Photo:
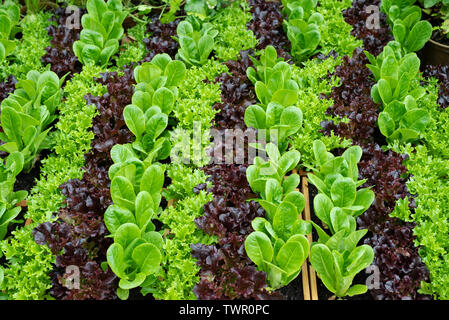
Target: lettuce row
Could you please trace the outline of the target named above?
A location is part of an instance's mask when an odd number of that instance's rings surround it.
[[[165,238],[165,245],[164,249],[165,253],[163,262],[165,273],[161,275],[163,280],[156,283],[152,294],[156,299],[169,300],[184,300],[188,299],[192,300],[196,298],[193,292],[193,288],[199,281],[198,275],[200,268],[197,264],[197,260],[191,256],[191,245],[199,243],[209,245],[216,241],[215,237],[207,236],[203,231],[198,229],[195,219],[203,215],[203,207],[213,199],[213,195],[204,190],[199,191],[199,193],[194,192],[194,188],[199,185],[206,183],[206,176],[203,171],[181,164],[170,164],[167,168],[167,176],[171,179],[171,183],[163,193],[164,198],[168,201],[174,201],[172,206],[168,206],[161,214],[159,219],[164,224],[164,228],[170,230],[169,236]]]
[[[421,283],[420,293],[432,295],[435,299],[449,300],[448,279],[449,270],[447,257],[449,249],[447,235],[449,228],[449,222],[446,209],[449,203],[449,183],[447,176],[449,169],[449,156],[446,137],[449,133],[449,110],[440,108],[437,102],[438,94],[438,86],[435,79],[431,79],[425,88],[427,93],[422,102],[422,107],[429,112],[431,121],[423,135],[424,144],[420,144],[414,147],[410,146],[392,146],[395,151],[408,154],[410,158],[404,163],[412,177],[406,182],[410,193],[418,195],[414,198],[417,207],[412,214],[408,206],[402,206],[398,203],[392,215],[406,221],[410,221],[416,224],[413,231],[416,238],[415,245],[420,247],[419,253],[430,273],[430,281]]]
[[[388,0],[382,2],[381,10],[386,13],[396,41],[390,41],[377,58],[365,51],[365,53],[369,60],[368,68],[372,71],[377,82],[372,88],[371,94],[373,101],[382,105],[382,111],[379,115],[378,122],[379,128],[389,143],[397,143],[402,144],[411,143],[419,140],[431,120],[428,112],[421,107],[420,99],[425,95],[426,91],[419,84],[419,76],[420,60],[414,52],[420,50],[430,38],[432,33],[432,27],[428,21],[421,21],[421,8],[413,5],[417,0],[399,1]]]
[[[41,58],[46,53],[45,48],[50,45],[50,37],[49,37],[46,29],[50,24],[50,20],[51,13],[43,12],[36,15],[27,15],[19,22],[18,26],[21,30],[22,34],[22,38],[19,40],[13,40],[17,43],[15,49],[8,59],[0,61],[0,79],[4,79],[12,75],[18,80],[26,78],[29,71],[34,70],[41,72],[46,71],[45,66],[42,65]]]
[[[13,39],[16,31],[17,33],[17,27],[15,26],[19,23],[20,17],[20,7],[12,1],[8,0],[1,4],[0,5],[0,62],[4,60],[15,50],[16,44]]]
[[[30,71],[26,80],[19,81],[16,85],[17,89],[4,100],[1,105],[0,124],[3,132],[0,132],[0,140],[5,143],[0,146],[0,150],[9,154],[5,160],[0,160],[0,241],[5,237],[8,225],[17,217],[21,210],[19,203],[27,197],[28,191],[13,191],[16,177],[22,170],[29,171],[33,166],[40,152],[44,149],[50,149],[52,144],[47,136],[50,129],[51,123],[56,119],[55,112],[61,101],[61,80],[52,71],[47,71],[41,74],[36,71]]]
[[[30,224],[12,232],[12,237],[0,242],[0,247],[7,261],[4,267],[0,268],[5,276],[0,284],[0,290],[5,292],[6,298],[18,300],[39,300],[48,297],[46,291],[52,286],[48,273],[53,269],[54,257],[48,247],[39,245],[33,240],[32,229],[40,223],[54,220],[53,212],[57,212],[61,206],[64,198],[58,186],[70,179],[81,178],[83,174],[84,155],[90,148],[90,143],[93,137],[93,133],[89,131],[95,112],[95,106],[87,105],[83,97],[89,93],[100,96],[105,90],[103,86],[93,81],[103,69],[93,66],[85,66],[82,72],[74,76],[66,85],[64,89],[65,101],[59,107],[59,121],[55,125],[57,130],[50,134],[54,144],[54,152],[47,158],[42,160],[41,177],[27,199],[28,209],[25,218],[31,220]]]
[[[351,55],[355,48],[362,46],[362,42],[354,37],[349,35],[352,27],[345,22],[342,11],[351,6],[352,0],[337,1],[329,0],[322,0],[316,11],[322,14],[326,23],[320,25],[321,40],[320,45],[322,54],[329,55],[333,50],[339,54],[336,58],[330,57],[324,60],[312,59],[303,62],[301,67],[292,65],[293,76],[296,80],[299,87],[297,91],[298,97],[295,105],[301,108],[303,115],[303,128],[294,134],[288,139],[292,149],[298,150],[301,154],[301,165],[314,166],[314,157],[311,146],[315,140],[319,139],[324,142],[328,150],[336,148],[346,148],[352,145],[350,141],[334,135],[323,136],[321,123],[331,120],[338,123],[347,119],[337,119],[325,113],[334,102],[330,99],[325,99],[321,96],[331,93],[333,87],[338,86],[339,79],[335,77],[328,78],[328,74],[332,74],[337,66],[341,64],[343,55]]]
[[[331,232],[331,237],[318,225],[312,222],[319,236],[318,242],[311,245],[310,260],[313,267],[317,272],[326,287],[338,297],[351,296],[365,293],[368,288],[364,285],[355,285],[351,287],[352,281],[357,274],[372,263],[374,256],[373,250],[369,245],[356,246],[368,230],[357,230],[356,218],[370,207],[375,197],[374,192],[367,188],[356,189],[367,181],[358,179],[358,170],[357,163],[361,160],[362,150],[359,146],[352,146],[345,151],[342,156],[336,157],[327,151],[325,145],[320,140],[314,142],[313,147],[317,168],[312,168],[313,174],[309,173],[308,177],[311,183],[317,187],[319,193],[314,197],[314,210],[316,215]]]
[[[446,259],[441,257],[447,257],[447,237],[448,223],[445,210],[448,202],[447,163],[448,158],[446,138],[449,131],[447,124],[449,120],[447,109],[441,110],[436,102],[437,98],[437,88],[434,82],[424,88],[417,88],[423,92],[419,102],[419,110],[423,116],[415,119],[415,125],[420,126],[419,136],[422,142],[415,145],[403,144],[401,140],[391,141],[389,147],[397,152],[408,154],[410,158],[404,163],[412,176],[407,183],[410,193],[417,195],[414,199],[417,207],[412,215],[407,205],[408,200],[398,201],[392,215],[407,221],[414,221],[416,225],[413,231],[417,238],[415,245],[420,247],[419,253],[430,272],[430,282],[421,284],[420,294],[428,294],[439,299],[449,299],[447,274],[449,273]],[[415,21],[415,25],[409,30],[405,29],[404,39],[399,39],[398,35],[404,34],[404,30],[400,25],[394,33],[395,40],[399,41],[399,45],[394,43],[388,46],[398,47],[406,53],[421,48],[430,37],[431,31],[427,31],[424,23],[416,22],[416,17],[420,17],[420,9],[412,6],[415,1],[402,2],[403,6],[395,6],[391,0],[384,3],[383,9],[387,14],[390,21],[394,22],[404,18]],[[421,76],[415,75],[415,82],[421,80]],[[415,69],[420,67],[416,66],[410,65]],[[419,35],[412,33],[419,31]]]
[[[111,58],[119,49],[119,40],[123,37],[124,31],[122,24],[129,13],[123,7],[121,0],[109,0],[106,4],[104,0],[88,0],[86,5],[88,13],[82,16],[81,22],[83,28],[80,35],[80,39],[73,44],[73,51],[82,64],[93,63],[102,66],[106,66]]]
[[[193,289],[200,279],[198,275],[200,268],[197,264],[197,259],[191,256],[191,245],[199,243],[207,245],[216,242],[216,238],[205,234],[202,230],[198,229],[195,219],[203,215],[203,206],[213,200],[213,194],[203,190],[197,192],[193,191],[198,185],[209,184],[203,171],[197,168],[205,165],[210,161],[205,152],[211,145],[211,138],[208,132],[213,123],[216,111],[212,108],[214,104],[221,101],[220,83],[211,82],[223,72],[227,72],[227,67],[214,60],[209,60],[203,67],[192,67],[188,69],[184,80],[178,87],[178,98],[174,110],[174,116],[178,122],[178,126],[171,132],[171,140],[173,149],[177,145],[185,146],[183,151],[191,162],[173,163],[167,166],[167,175],[172,181],[162,193],[166,201],[173,201],[173,206],[167,206],[158,219],[164,224],[163,228],[170,232],[165,239],[164,254],[162,263],[165,272],[159,276],[164,280],[156,282],[150,291],[156,299],[172,300],[187,299],[196,299]],[[196,133],[201,137],[200,153],[191,142]],[[201,128],[195,128],[195,122],[200,122]],[[210,80],[205,82],[204,78]]]
[[[168,118],[173,109],[178,94],[177,87],[184,79],[186,71],[185,66],[182,62],[173,60],[166,54],[158,54],[149,62],[144,63],[134,69],[134,76],[137,83],[132,99],[132,104],[125,107],[124,118],[127,126],[137,139],[132,144],[116,145],[111,149],[111,157],[114,163],[109,169],[109,177],[111,181],[111,196],[114,204],[109,207],[105,213],[105,223],[115,242],[107,250],[107,261],[112,270],[120,279],[117,294],[121,299],[128,299],[130,289],[142,287],[142,294],[150,293],[164,270],[160,265],[164,258],[164,240],[160,232],[156,232],[152,219],[157,219],[161,211],[161,191],[164,183],[165,167],[156,161],[167,159],[170,154],[171,143],[165,133],[168,123]]]
[[[299,88],[298,84],[293,78],[292,68],[288,63],[284,62],[282,58],[278,58],[276,50],[273,46],[267,46],[265,50],[261,53],[260,60],[252,59],[255,68],[249,67],[246,72],[248,77],[254,84],[257,97],[262,104],[249,106],[245,111],[244,119],[246,126],[258,129],[263,129],[268,130],[266,137],[267,141],[275,141],[279,144],[279,148],[283,153],[287,148],[287,138],[300,130],[302,125],[303,117],[302,110],[294,105],[297,100],[298,96],[297,92]]]
[[[305,206],[305,200],[303,194],[296,190],[300,181],[299,175],[295,173],[285,177],[287,173],[296,167],[300,159],[300,152],[292,150],[281,155],[276,145],[270,143],[266,145],[266,151],[269,157],[269,161],[265,161],[259,157],[255,157],[254,164],[247,168],[247,178],[252,190],[260,195],[261,199],[254,199],[266,210],[266,218],[258,217],[251,222],[254,230],[245,240],[245,249],[248,256],[257,266],[259,270],[266,272],[269,285],[273,290],[287,285],[299,275],[302,265],[308,256],[309,250],[309,243],[305,235],[311,232],[311,224],[298,218]]]
[[[305,61],[311,56],[317,53],[317,49],[321,40],[320,27],[325,21],[322,15],[316,11],[318,0],[283,0],[282,2],[284,7],[283,14],[287,16],[288,20],[284,20],[283,25],[286,32],[287,36],[291,43],[291,53],[295,61],[299,63]]]

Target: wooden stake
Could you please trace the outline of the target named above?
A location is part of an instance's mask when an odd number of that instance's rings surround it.
[[[309,196],[308,187],[308,181],[305,172],[302,176],[302,188],[303,194],[305,198],[305,208],[304,213],[306,222],[307,221],[311,221],[311,216]],[[313,268],[309,264],[309,275],[310,289],[311,299],[314,300],[318,300],[316,274]],[[311,244],[313,240],[311,232],[306,236]]]

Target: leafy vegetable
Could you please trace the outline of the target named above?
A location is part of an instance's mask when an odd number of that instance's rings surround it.
[[[88,0],[87,5],[88,14],[83,15],[81,23],[83,27],[80,35],[80,39],[73,44],[73,51],[82,64],[93,63],[102,66],[107,65],[111,57],[118,51],[119,45],[119,40],[122,38],[124,31],[122,24],[128,13],[123,7],[120,0],[108,0],[107,4],[102,0]]]
[[[337,297],[352,296],[365,293],[367,289],[366,285],[357,285],[351,286],[353,280],[357,273],[368,267],[373,260],[374,256],[373,250],[369,245],[356,246],[361,238],[366,234],[367,230],[363,230],[355,231],[355,225],[350,230],[342,230],[330,237],[318,226],[314,225],[320,235],[318,242],[313,244],[310,251],[310,261],[312,266],[319,276],[328,290],[334,293]]]
[[[362,155],[362,149],[358,146],[349,147],[341,156],[336,157],[327,151],[325,145],[317,139],[313,145],[313,151],[318,169],[313,169],[315,174],[308,174],[309,181],[316,186],[319,192],[314,199],[314,210],[316,215],[329,229],[333,236],[329,236],[321,227],[314,223],[313,224],[319,235],[318,243],[312,244],[310,259],[312,265],[319,275],[326,287],[338,297],[350,296],[366,292],[366,286],[357,285],[350,287],[356,274],[371,264],[374,256],[373,249],[365,244],[357,248],[357,244],[368,230],[357,230],[357,224],[355,218],[367,210],[371,205],[375,197],[374,192],[367,188],[357,190],[358,186],[364,184],[366,180],[358,180],[359,173],[357,165]]]
[[[13,38],[17,30],[16,24],[17,25],[20,19],[20,7],[14,2],[10,0],[6,0],[3,4],[0,4],[0,62],[2,61],[15,50],[16,45]]]
[[[135,69],[134,74],[137,84],[132,99],[132,104],[125,107],[123,113],[126,124],[132,133],[136,136],[136,140],[132,144],[132,148],[126,147],[128,152],[132,155],[137,156],[133,153],[142,154],[145,158],[145,162],[151,163],[160,159],[164,159],[169,156],[170,148],[170,140],[163,134],[168,124],[168,116],[173,109],[178,94],[177,87],[184,79],[186,70],[185,65],[179,61],[173,60],[166,54],[159,54],[154,57],[151,62],[144,63]]]
[[[259,130],[263,129],[267,130],[266,135],[267,133],[266,140],[272,142],[276,141],[282,151],[286,150],[288,146],[287,138],[300,130],[302,126],[303,115],[301,109],[295,106],[286,107],[274,102],[270,102],[265,111],[260,105],[251,105],[246,109],[244,118],[246,126],[255,128]]]
[[[249,257],[261,270],[266,272],[270,286],[275,289],[285,286],[299,275],[302,264],[308,256],[309,248],[309,243],[305,235],[311,231],[310,224],[298,218],[303,210],[305,202],[304,197],[296,188],[299,184],[299,175],[293,174],[284,179],[285,174],[293,169],[299,163],[299,151],[290,151],[281,156],[275,144],[267,144],[266,148],[269,158],[268,163],[258,157],[254,160],[254,164],[247,169],[247,178],[253,191],[260,193],[262,199],[255,199],[266,211],[267,219],[259,217],[253,220],[252,226],[255,231],[249,235],[245,241],[245,249]]]
[[[251,67],[247,69],[247,76],[255,86],[256,95],[264,108],[271,102],[275,102],[285,107],[291,106],[297,101],[298,95],[297,91],[299,87],[297,82],[293,78],[292,68],[288,63],[284,62],[282,58],[278,58],[276,50],[273,46],[268,46],[261,54],[259,61],[253,58],[254,68]]]
[[[323,142],[316,140],[313,145],[313,149],[318,169],[312,168],[315,174],[308,174],[309,181],[316,186],[319,192],[314,201],[314,206],[316,214],[321,220],[331,227],[331,210],[334,208],[340,208],[345,214],[356,217],[368,209],[371,205],[374,199],[374,193],[367,188],[358,190],[356,189],[367,181],[365,180],[358,180],[359,173],[357,165],[361,158],[362,154],[362,149],[358,146],[352,146],[345,151],[342,156],[336,157],[327,151]]]
[[[412,5],[416,2],[416,0],[402,1],[386,0],[388,1],[382,1],[382,9],[388,16],[392,25],[392,29],[395,40],[401,44],[401,46],[405,52],[416,52],[423,48],[427,41],[431,38],[432,32],[432,25],[427,21],[421,20],[421,9],[417,6]]]
[[[114,244],[110,246],[107,252],[107,260],[112,270],[120,279],[117,295],[122,299],[127,299],[129,289],[149,285],[157,279],[155,275],[160,271],[159,267],[162,257],[163,240],[161,234],[155,231],[155,226],[151,221],[160,211],[161,192],[164,180],[164,168],[157,164],[150,165],[143,173],[139,175],[134,164],[130,164],[122,167],[121,171],[113,176],[111,184],[111,196],[114,204],[105,211],[105,223],[114,238]]]
[[[368,53],[366,53],[371,63],[368,67],[371,69],[378,83],[373,86],[371,92],[374,102],[383,104],[383,112],[380,113],[378,121],[380,130],[383,135],[387,137],[389,141],[397,141],[401,143],[405,143],[414,141],[420,138],[430,121],[430,116],[427,111],[418,107],[419,100],[425,95],[425,89],[416,85],[416,80],[418,76],[420,62],[415,53],[410,53],[402,56],[399,43],[395,42],[391,42],[384,50],[377,59]]]
[[[194,65],[200,66],[206,63],[214,47],[214,39],[218,33],[210,22],[203,23],[198,19],[192,18],[180,22],[177,28],[177,32],[180,48],[177,55],[189,66]]]
[[[12,152],[4,161],[0,160],[0,240],[3,240],[7,232],[7,227],[20,212],[22,207],[16,205],[20,202],[25,199],[27,195],[27,191],[20,191],[14,192],[14,184],[16,180],[16,176],[22,171],[24,160],[22,153],[18,152]]]
[[[284,20],[284,27],[286,30],[288,38],[291,42],[292,48],[291,52],[293,57],[297,62],[301,62],[307,59],[311,56],[317,53],[317,48],[320,42],[321,38],[320,30],[319,26],[324,22],[324,18],[320,13],[316,12],[317,0],[283,0],[284,12],[288,16],[288,20]]]
[[[0,146],[0,150],[10,153],[17,151],[22,152],[24,159],[24,168],[27,172],[32,168],[40,151],[51,147],[51,142],[47,136],[50,129],[49,126],[56,118],[56,110],[61,100],[61,92],[60,87],[63,81],[55,73],[48,71],[41,73],[37,71],[30,71],[27,75],[27,79],[19,81],[16,85],[17,90],[1,103],[1,113],[0,120],[4,132],[0,133],[0,139],[6,143]]]

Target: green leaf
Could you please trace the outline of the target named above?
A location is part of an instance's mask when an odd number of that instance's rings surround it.
[[[275,102],[285,107],[288,107],[293,105],[297,102],[298,98],[298,94],[296,90],[285,89],[281,89],[279,90],[278,90],[272,95],[271,102]]]
[[[119,227],[114,235],[114,239],[115,243],[120,244],[123,249],[125,249],[136,239],[140,238],[141,234],[141,232],[137,225],[133,223],[125,223]]]
[[[124,208],[122,208],[116,205],[110,205],[107,209],[104,215],[104,221],[107,228],[111,233],[111,234],[115,233],[118,228],[122,225],[126,223],[136,223],[132,212]]]
[[[363,294],[367,292],[367,287],[366,285],[362,285],[358,284],[360,285],[355,285],[351,287],[350,287],[346,293],[349,296],[353,296]]]
[[[327,162],[327,154],[326,156],[327,150],[325,145],[322,141],[318,140],[315,140],[313,144],[313,152],[318,165],[318,166],[322,166],[323,164]]]
[[[331,252],[326,245],[322,244],[316,244],[312,246],[310,253],[310,261],[312,266],[318,274],[326,287],[332,292],[336,291],[335,285],[336,275],[334,272],[333,257]]]
[[[158,88],[160,89],[156,90],[153,96],[153,105],[159,106],[162,112],[168,115],[169,115],[173,108],[175,101],[175,97],[172,91],[166,88]]]
[[[336,181],[332,184],[331,191],[331,197],[333,202],[335,206],[342,208],[350,206],[353,204],[356,198],[356,186],[354,182],[351,178],[343,178]]]
[[[323,193],[319,193],[319,194],[315,196],[313,204],[314,204],[314,209],[316,216],[328,226],[331,226],[330,215],[330,213],[334,206],[331,199],[324,194]]]
[[[108,263],[111,268],[111,269],[117,276],[122,278],[126,275],[124,273],[125,265],[124,256],[124,252],[123,248],[120,244],[114,243],[108,248],[107,253],[107,259]]]
[[[154,164],[147,168],[144,173],[141,180],[140,187],[140,191],[146,191],[152,195],[155,194],[160,193],[163,186],[164,180],[164,169],[161,165]]]
[[[300,182],[300,178],[298,174],[292,174],[286,178],[283,182],[282,185],[284,195],[294,191],[295,191],[298,186]]]
[[[275,231],[283,240],[287,240],[290,236],[293,225],[298,218],[299,214],[296,208],[293,204],[289,202],[283,201],[279,206],[277,211],[273,219],[273,227]]]
[[[252,127],[258,129],[262,129],[266,128],[266,115],[264,109],[257,105],[250,105],[246,110],[244,116],[244,120],[247,127]]]
[[[132,254],[132,258],[135,262],[140,270],[143,274],[148,275],[156,272],[160,265],[162,257],[160,252],[158,248],[152,244],[146,243],[147,244],[142,244],[135,248]]]
[[[381,132],[384,136],[389,137],[392,135],[395,129],[395,125],[394,121],[390,115],[386,112],[382,112],[379,114],[378,121],[378,125]]]
[[[166,86],[169,87],[173,86],[177,86],[184,80],[186,72],[186,68],[183,62],[175,60],[168,63],[168,64],[165,70],[164,74],[167,78]],[[154,57],[153,60],[154,62]]]
[[[372,262],[374,258],[374,254],[373,250],[370,246],[366,245],[362,245],[351,252],[347,259],[348,260],[348,264],[346,268],[346,274],[356,274],[369,266]]]
[[[123,112],[124,119],[127,126],[130,130],[136,137],[138,140],[142,136],[145,131],[145,120],[143,111],[140,108],[133,105],[130,105],[126,106]]]
[[[134,203],[136,195],[135,196],[134,188],[132,184],[129,180],[124,177],[120,176],[116,176],[111,183],[111,195],[113,202],[117,205],[125,208],[131,211],[134,210]]]
[[[295,241],[287,241],[280,249],[277,255],[276,260],[279,267],[284,270],[287,274],[291,274],[301,269],[301,267],[306,258],[306,253],[300,243]]]
[[[409,34],[405,43],[405,47],[408,52],[414,52],[418,51],[423,48],[427,41],[431,38],[432,32],[432,25],[427,21],[422,20],[416,23],[411,30]]]
[[[245,241],[245,249],[248,256],[256,265],[261,266],[264,261],[270,262],[273,258],[273,248],[270,240],[267,235],[259,231],[255,231],[248,236]]]

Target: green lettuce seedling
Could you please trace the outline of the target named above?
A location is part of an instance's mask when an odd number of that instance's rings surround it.
[[[15,206],[20,202],[25,199],[27,195],[27,191],[20,191],[14,192],[14,185],[16,180],[16,176],[22,171],[24,163],[23,155],[19,152],[14,152],[7,156],[5,160],[0,160],[0,241],[4,238],[7,232],[8,225],[17,217],[21,210],[21,206]]]
[[[381,133],[385,136],[389,142],[397,141],[400,143],[405,143],[412,142],[418,139],[425,130],[430,122],[430,115],[426,110],[419,108],[418,104],[419,100],[425,95],[425,89],[417,85],[420,63],[419,59],[415,53],[410,53],[403,56],[400,49],[400,45],[396,42],[391,42],[376,59],[368,53],[366,53],[370,61],[369,67],[378,82],[372,87],[371,94],[374,102],[382,104],[384,110],[379,114],[378,123]]]
[[[413,5],[417,0],[400,1],[396,0],[384,0],[382,2],[381,9],[387,14],[389,23],[392,28],[395,41],[399,42],[404,52],[416,52],[423,48],[432,35],[432,26],[429,21],[421,20],[422,12],[420,7]]]
[[[204,65],[208,60],[211,53],[214,47],[214,39],[218,34],[218,32],[211,23],[203,23],[198,19],[194,19],[192,15],[192,18],[180,22],[177,28],[178,41],[180,45],[177,56],[185,62],[189,66],[195,65],[200,66]]]
[[[114,244],[110,246],[107,252],[107,260],[112,270],[120,279],[117,294],[121,299],[127,299],[129,290],[141,286],[150,286],[157,278],[157,274],[160,270],[160,266],[164,241],[160,233],[154,231],[155,227],[151,220],[160,212],[161,193],[164,181],[164,167],[158,164],[151,165],[142,173],[142,167],[136,166],[133,162],[120,167],[112,176],[111,189],[111,196],[114,204],[109,207],[105,213],[105,223],[114,240]]]
[[[0,62],[6,59],[15,49],[16,45],[13,38],[17,29],[16,25],[17,25],[20,19],[20,7],[12,1],[8,0],[0,5]]]
[[[247,76],[255,86],[256,94],[264,109],[271,101],[286,107],[291,106],[297,102],[298,94],[297,92],[299,87],[297,83],[292,77],[293,75],[291,66],[280,58],[278,60],[276,49],[272,46],[267,46],[260,56],[260,60],[253,59],[255,68],[251,67],[247,69]]]
[[[265,129],[267,132],[266,140],[271,141],[277,141],[278,144],[281,151],[285,151],[288,146],[287,138],[302,129],[303,115],[301,109],[295,106],[286,107],[274,102],[270,102],[266,108],[266,111],[261,105],[250,105],[245,111],[244,120],[247,127],[252,127],[258,129]]]
[[[289,40],[290,40],[292,47],[291,52],[293,57],[298,63],[306,60],[311,56],[318,52],[317,48],[321,40],[321,35],[319,27],[324,21],[323,17],[320,13],[316,12],[317,0],[283,0],[284,8],[283,12],[289,17],[283,23]]]
[[[314,206],[316,215],[327,225],[331,227],[330,218],[329,214],[334,207],[340,208],[347,214],[356,217],[368,209],[374,200],[374,192],[368,188],[356,189],[367,181],[365,180],[358,180],[358,169],[357,164],[360,160],[362,155],[362,149],[358,146],[352,146],[345,151],[342,156],[336,157],[327,151],[323,142],[319,140],[315,140],[313,146],[313,150],[317,168],[310,168],[315,172],[308,175],[310,182],[317,187],[319,193],[314,199]]]
[[[166,54],[159,54],[154,57],[151,62],[144,63],[135,69],[134,74],[137,84],[132,99],[132,104],[125,107],[123,115],[127,126],[131,132],[135,135],[136,139],[131,145],[133,150],[128,151],[132,154],[137,153],[143,157],[145,162],[150,164],[158,160],[163,160],[169,156],[171,145],[168,137],[164,133],[168,123],[168,117],[173,110],[178,93],[177,87],[183,80],[185,76],[186,70],[184,63],[180,61],[174,61]]]
[[[312,266],[328,290],[335,294],[339,298],[346,296],[352,296],[362,294],[367,291],[366,285],[352,285],[353,280],[356,275],[370,265],[374,258],[374,253],[372,248],[368,245],[356,246],[361,238],[366,234],[367,230],[363,230],[355,231],[355,224],[350,231],[345,228],[330,237],[320,228],[314,224],[320,236],[318,242],[313,244],[310,251],[310,261]]]
[[[81,63],[86,64],[91,63],[102,66],[107,65],[111,57],[118,51],[119,45],[119,40],[123,37],[124,31],[122,24],[129,13],[124,9],[120,0],[110,0],[106,3],[102,0],[88,0],[86,6],[89,14],[84,14],[81,21],[83,29],[80,34],[80,39],[73,44],[73,51]]]
[[[295,189],[299,186],[299,175],[293,173],[284,179],[286,173],[292,170],[299,163],[299,153],[295,151],[290,151],[281,156],[280,152],[274,144],[267,144],[266,149],[270,161],[265,161],[260,158],[256,158],[254,164],[247,169],[247,178],[253,191],[261,194],[261,199],[255,199],[266,211],[266,218],[259,217],[253,220],[252,226],[255,231],[249,235],[245,241],[245,249],[249,258],[257,265],[260,270],[265,271],[271,288],[276,289],[286,285],[296,278],[301,271],[301,267],[308,255],[309,249],[309,243],[305,235],[311,232],[311,224],[298,218],[305,206],[304,195]]]
[[[51,147],[52,143],[47,136],[50,129],[48,127],[56,118],[56,111],[57,107],[61,101],[62,92],[60,88],[63,81],[54,72],[48,71],[41,73],[33,70],[28,73],[26,79],[19,81],[16,85],[17,89],[2,102],[0,120],[4,132],[0,133],[0,139],[6,143],[0,146],[0,150],[10,153],[20,151],[24,157],[24,170],[29,171],[33,166],[40,151]]]

